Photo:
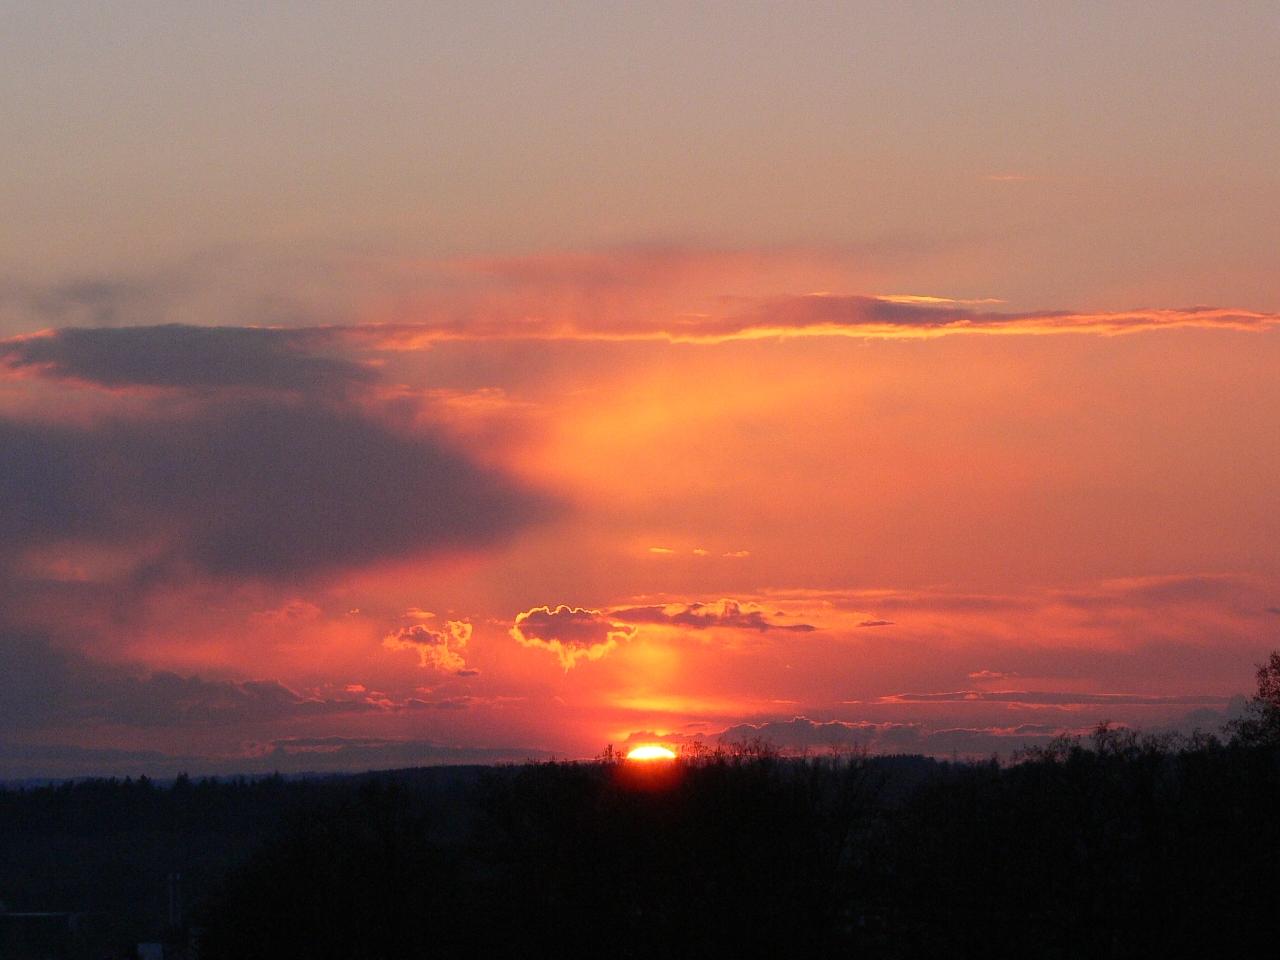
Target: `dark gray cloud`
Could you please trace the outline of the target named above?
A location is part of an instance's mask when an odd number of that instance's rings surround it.
[[[146,414],[101,419],[94,423],[0,422],[0,564],[32,547],[104,545],[118,551],[145,545],[144,573],[285,578],[491,542],[543,513],[546,501],[423,432],[396,429],[350,395],[347,388],[372,381],[372,369],[347,359],[313,353],[327,344],[326,331],[166,325],[104,329],[71,328],[0,342],[0,363],[11,369],[114,388],[147,387],[189,388],[188,396]]]
[[[835,327],[876,325],[919,327],[935,327],[961,323],[1004,323],[1014,318],[999,313],[979,312],[955,306],[906,302],[861,295],[836,295],[814,294],[768,298],[759,303],[755,311],[739,318],[728,319],[722,322],[731,327],[747,324],[774,325],[784,328]]]
[[[210,576],[281,579],[327,573],[371,563],[490,544],[547,512],[548,501],[427,435],[402,431],[341,405],[260,400],[201,403],[164,417],[122,418],[84,425],[0,421],[0,562],[17,558],[27,548],[83,543],[144,551],[146,574],[168,576],[184,572]]]
[[[67,718],[75,710],[82,706],[86,686],[93,678],[81,655],[50,644],[47,639],[38,635],[4,631],[0,628],[0,724],[7,728],[36,726],[50,720]]]
[[[212,680],[160,671],[143,678],[124,678],[98,690],[98,713],[104,721],[142,727],[163,726],[213,725],[284,720],[294,718],[375,711],[380,708],[360,698],[336,699],[308,697],[292,690],[275,680]]]
[[[1107,608],[1125,604],[1144,605],[1194,604],[1199,603],[1223,603],[1236,600],[1257,590],[1249,578],[1224,575],[1198,575],[1192,574],[1107,581],[1091,591],[1058,591],[1052,595],[1055,600],[1086,609]]]
[[[348,359],[308,352],[322,336],[318,331],[246,327],[212,327],[171,324],[155,326],[103,328],[66,328],[42,334],[0,341],[0,360],[14,370],[112,388],[137,386],[175,388],[250,388],[312,392],[330,391],[374,380],[373,370]]]
[[[125,322],[138,322],[138,317],[152,317],[156,298],[155,283],[135,278],[89,277],[73,277],[44,285],[0,280],[0,322],[8,315],[21,325],[66,326],[83,324],[109,328]]]

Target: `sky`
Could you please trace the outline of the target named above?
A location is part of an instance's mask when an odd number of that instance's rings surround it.
[[[712,743],[763,736],[785,748],[1001,756],[1107,720],[1148,730],[1218,729],[1251,690],[1254,666],[1280,644],[1280,375],[1279,11],[1273,3],[436,4],[0,2],[0,778],[353,769],[597,754],[607,745]]]

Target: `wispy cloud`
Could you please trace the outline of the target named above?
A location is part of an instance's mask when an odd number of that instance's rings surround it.
[[[715,628],[725,628],[763,632],[776,631],[805,633],[817,630],[814,625],[800,622],[789,623],[772,616],[760,605],[729,599],[722,599],[713,603],[699,602],[617,608],[610,611],[610,615],[620,621],[635,625],[655,625],[700,630]]]
[[[1218,695],[1183,694],[1164,696],[1155,696],[1126,693],[1085,693],[1081,692],[1013,690],[999,691],[961,690],[935,693],[901,693],[880,697],[877,702],[885,704],[930,703],[1002,703],[1031,706],[1046,705],[1073,706],[1097,705],[1152,706],[1183,705],[1224,705],[1230,698]]]
[[[842,337],[856,339],[932,339],[944,336],[1086,334],[1108,336],[1184,328],[1259,331],[1280,325],[1280,314],[1243,309],[1202,306],[1186,308],[1147,308],[1106,312],[1041,311],[1003,312],[976,310],[950,302],[923,302],[859,295],[805,294],[738,304],[738,310],[716,315],[682,315],[666,320],[635,317],[608,324],[594,322],[590,317],[552,318],[524,317],[518,324],[482,319],[466,323],[399,322],[325,328],[328,335],[350,341],[354,347],[384,351],[418,350],[443,342],[497,340],[630,342],[637,341],[706,344],[751,340]]]

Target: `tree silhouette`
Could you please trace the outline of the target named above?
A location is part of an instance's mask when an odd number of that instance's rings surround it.
[[[1248,746],[1280,745],[1280,651],[1273,651],[1267,663],[1259,665],[1257,672],[1257,692],[1248,705],[1246,714],[1231,725],[1235,740]]]

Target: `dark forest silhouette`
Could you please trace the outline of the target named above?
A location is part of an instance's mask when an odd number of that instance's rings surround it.
[[[59,947],[67,957],[122,956],[125,943],[166,937],[210,960],[267,958],[562,957],[1091,957],[1214,956],[1280,938],[1280,652],[1258,671],[1258,694],[1224,741],[1212,735],[1155,736],[1101,723],[1090,738],[1061,738],[1010,763],[949,763],[918,757],[780,756],[765,743],[732,745],[673,763],[639,766],[610,753],[596,761],[489,768],[435,768],[317,779],[238,781],[93,781],[0,793],[0,894],[10,911],[77,910],[83,919]],[[16,924],[0,925],[0,955],[16,960],[37,955]],[[166,899],[181,876],[180,909]]]

